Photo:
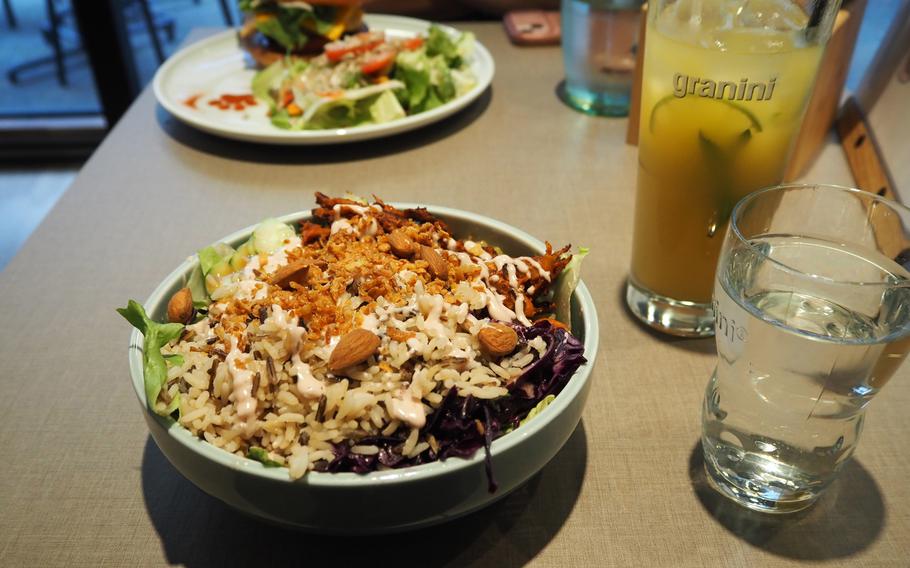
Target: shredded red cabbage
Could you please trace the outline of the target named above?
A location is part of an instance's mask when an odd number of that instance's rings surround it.
[[[372,455],[355,454],[350,451],[351,442],[344,442],[334,445],[334,460],[317,464],[318,471],[366,473],[381,468],[401,468],[454,457],[469,458],[482,446],[485,452],[485,466],[489,490],[492,494],[498,488],[493,475],[490,447],[493,440],[516,427],[541,400],[550,395],[558,395],[578,368],[585,362],[583,344],[563,328],[554,326],[549,321],[543,320],[531,326],[512,325],[523,344],[537,337],[543,338],[547,345],[546,353],[526,367],[523,372],[509,387],[509,395],[496,400],[482,400],[471,397],[459,397],[455,389],[449,389],[438,409],[427,418],[427,422],[421,432],[421,440],[427,440],[430,435],[435,437],[437,449],[430,448],[415,457],[405,457],[401,453],[407,434],[406,430],[399,436],[375,436],[357,440],[356,445],[373,445],[379,448],[378,454]]]

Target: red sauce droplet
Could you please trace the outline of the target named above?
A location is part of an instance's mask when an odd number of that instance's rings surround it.
[[[223,94],[219,97],[208,101],[208,104],[221,110],[227,110],[242,111],[249,107],[257,105],[257,102],[254,96],[250,94]]]
[[[198,99],[203,95],[199,94],[195,94],[187,98],[184,102],[185,105],[191,108],[197,108],[196,106]]]

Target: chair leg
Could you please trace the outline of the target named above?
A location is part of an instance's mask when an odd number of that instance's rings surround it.
[[[228,4],[227,0],[220,0],[220,4],[225,22],[229,27],[233,27],[234,23],[233,16],[229,5]]]
[[[8,25],[12,30],[18,27],[17,19],[11,5],[10,0],[3,0],[3,7],[5,15]]]
[[[45,66],[53,65],[57,63],[55,56],[51,55],[31,60],[6,70],[6,76],[9,82],[13,84],[18,84],[20,80],[20,75],[30,70]],[[77,48],[63,51],[61,55],[64,61],[69,58],[84,54],[82,48]]]
[[[148,0],[138,0],[142,15],[156,55],[159,64],[164,62],[164,53],[155,27],[155,23],[149,7]]]
[[[46,0],[46,9],[50,27],[48,39],[52,47],[58,82],[63,86],[67,86],[68,82],[65,65],[65,60],[59,33],[59,18],[56,12],[53,0]]]

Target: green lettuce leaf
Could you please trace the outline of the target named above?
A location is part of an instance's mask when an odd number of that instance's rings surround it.
[[[415,108],[421,105],[426,97],[430,88],[430,75],[428,59],[424,49],[412,51],[403,51],[397,55],[395,69],[393,73],[393,78],[405,83],[405,94],[402,104],[413,112]]]
[[[475,35],[471,32],[463,32],[456,42],[456,52],[460,59],[461,66],[473,55],[475,43]]]
[[[204,278],[215,266],[223,262],[228,262],[235,252],[233,248],[224,243],[216,243],[216,244],[199,250],[197,254],[200,262],[200,267]],[[195,294],[192,298],[196,299]]]
[[[284,467],[284,464],[270,459],[266,450],[260,447],[252,446],[249,449],[246,457],[260,462],[266,467]]]
[[[556,319],[566,324],[572,330],[571,315],[571,297],[580,279],[580,269],[582,261],[589,254],[589,249],[585,247],[580,247],[578,251],[572,255],[572,258],[561,273],[555,285],[555,292],[554,301],[556,305]]]
[[[292,124],[290,115],[283,108],[282,110],[275,112],[271,117],[271,123],[275,126],[284,129],[293,129],[293,124]]]
[[[324,129],[345,128],[362,124],[371,120],[370,107],[379,95],[367,98],[356,100],[341,98],[322,105],[306,124],[305,129]]]
[[[325,35],[334,27],[334,19],[338,8],[328,5],[313,6],[314,11],[306,16],[315,28],[318,34]]]
[[[209,246],[199,250],[197,254],[200,262],[200,266],[203,276],[207,275],[211,269],[213,267],[222,261],[222,257],[218,253],[213,247]]]
[[[421,103],[411,109],[412,113],[424,112],[440,106],[444,103],[440,98],[435,88],[430,88],[428,91],[426,96]]]
[[[426,43],[425,41],[426,54],[431,57],[441,55],[444,59],[447,65],[455,67],[459,66],[461,57],[455,41],[445,32],[439,27],[434,25],[429,28]]]
[[[385,91],[378,96],[369,106],[369,112],[373,122],[378,124],[392,121],[397,119],[404,118],[406,114],[399,101],[392,91]]]
[[[438,56],[430,59],[430,78],[438,99],[443,103],[455,98],[456,90],[451,72],[444,59]]]
[[[120,314],[143,334],[144,339],[143,350],[143,371],[145,391],[149,408],[155,411],[155,404],[162,388],[167,384],[167,362],[161,352],[162,347],[179,337],[185,326],[178,323],[172,323],[160,324],[149,319],[143,307],[136,301],[130,300],[127,307],[116,309]],[[160,414],[166,416],[171,414],[179,405],[179,396],[174,398]]]
[[[210,298],[205,287],[203,271],[202,272],[201,264],[197,264],[191,273],[187,283],[187,286],[190,290],[195,308],[207,308],[210,302]]]
[[[251,84],[252,89],[252,93],[256,98],[265,102],[269,105],[270,109],[274,110],[277,104],[273,94],[279,87],[282,79],[285,73],[285,65],[283,60],[278,60],[255,74]]]
[[[289,51],[302,48],[308,42],[308,37],[301,27],[301,23],[304,18],[308,17],[310,13],[302,10],[281,9],[274,12],[275,17],[262,19],[256,22],[256,30],[277,42]]]
[[[556,399],[556,396],[551,394],[542,399],[528,414],[526,417],[519,422],[519,427],[524,425],[539,414],[552,402]]]

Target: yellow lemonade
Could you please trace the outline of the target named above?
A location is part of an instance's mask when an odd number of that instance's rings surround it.
[[[781,182],[822,52],[822,45],[807,36],[806,15],[796,3],[784,0],[747,3],[775,9],[775,20],[758,24],[736,12],[736,2],[717,2],[716,12],[693,14],[693,8],[710,2],[676,2],[649,16],[643,72],[638,177],[631,281],[639,287],[673,300],[706,304],[711,300],[715,267],[732,207],[746,193]],[[705,18],[724,18],[720,24],[706,31]]]

